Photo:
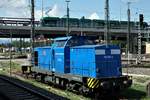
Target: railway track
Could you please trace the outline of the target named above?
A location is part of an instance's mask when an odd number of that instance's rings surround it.
[[[23,82],[19,80],[15,79],[14,78],[1,75],[0,76],[0,93],[3,97],[4,98],[8,100],[67,100],[67,98],[62,97],[52,93],[48,93],[41,91],[43,90],[38,90],[36,87],[36,89],[31,86],[30,85]]]

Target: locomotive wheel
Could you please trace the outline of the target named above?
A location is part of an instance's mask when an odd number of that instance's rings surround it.
[[[72,90],[69,82],[67,83],[66,84],[66,90],[71,91]]]
[[[79,89],[79,93],[82,94],[84,94],[83,87],[82,85]]]
[[[33,73],[33,78],[36,79],[37,77],[37,73],[35,73],[34,75]]]
[[[24,73],[27,72],[28,68],[28,66],[24,65],[21,66],[22,72],[22,74],[26,74]]]
[[[67,85],[66,87],[67,84],[67,81],[63,79],[61,81],[61,85],[63,89],[67,89]]]
[[[41,82],[44,83],[45,83],[45,79],[46,75],[42,74],[41,75]]]
[[[100,98],[100,93],[98,92],[96,93],[94,93],[95,100],[99,100]]]

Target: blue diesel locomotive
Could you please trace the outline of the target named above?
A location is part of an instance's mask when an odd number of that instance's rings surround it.
[[[107,45],[103,44],[99,45],[95,45],[93,41],[89,38],[84,36],[70,36],[68,37],[63,37],[54,39],[54,43],[50,46],[42,47],[36,47],[34,50],[34,65],[31,69],[32,73],[35,73],[35,77],[37,75],[41,76],[42,81],[43,80],[47,80],[53,83],[61,86],[65,88],[79,91],[83,93],[99,92],[114,90],[118,90],[116,91],[130,87],[132,83],[132,81],[131,77],[126,75],[122,75],[121,60],[121,52],[119,47],[114,45]]]

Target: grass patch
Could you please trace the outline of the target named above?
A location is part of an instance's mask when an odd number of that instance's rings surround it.
[[[121,93],[121,96],[124,98],[132,100],[140,100],[146,98],[146,90],[145,86],[143,86],[138,84],[134,84],[130,87],[132,88],[127,89]]]
[[[41,83],[40,83],[36,81],[32,81],[32,84],[36,86],[40,87],[49,91],[53,93],[57,94],[61,96],[66,97],[69,99],[74,100],[89,100],[91,99],[81,96],[83,95],[78,95],[73,93],[66,90],[63,90],[51,87],[51,86]],[[30,80],[29,79],[29,81],[30,81]]]
[[[148,81],[150,81],[150,77],[133,77],[133,80],[136,82],[143,84],[147,84]]]
[[[8,73],[10,72],[10,62],[8,61],[0,61],[0,65],[1,71],[0,72],[5,73],[3,72]],[[14,72],[21,71],[21,69],[20,64],[17,63],[12,61],[11,64],[11,72]]]
[[[60,96],[65,97],[71,100],[89,100],[91,99],[81,96],[83,95],[78,95],[73,93],[66,90],[62,90],[57,88],[54,88],[47,84],[44,84],[33,79],[25,79],[21,77],[18,78],[23,81],[31,84],[37,87],[39,87],[46,90],[51,92]]]
[[[147,96],[146,92],[147,94],[147,92],[146,88],[147,84],[150,80],[150,77],[144,77],[138,76],[140,77],[136,76],[133,76],[133,85],[129,88],[122,92],[121,91],[121,96],[124,98],[132,100],[150,100],[149,96],[148,98]]]

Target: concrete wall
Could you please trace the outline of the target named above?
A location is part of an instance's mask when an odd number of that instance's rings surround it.
[[[150,54],[150,43],[147,42],[146,45],[146,54]]]

